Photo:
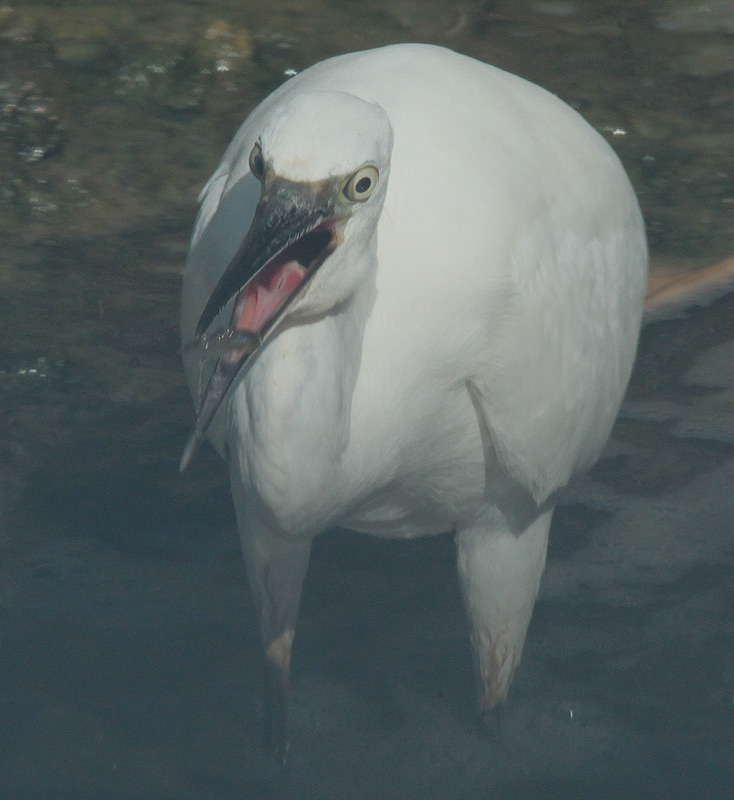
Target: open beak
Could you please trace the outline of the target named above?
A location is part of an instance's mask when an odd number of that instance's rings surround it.
[[[331,181],[304,183],[288,181],[273,175],[267,177],[251,226],[242,244],[215,287],[203,310],[195,331],[195,338],[184,349],[214,350],[219,356],[199,405],[195,427],[184,450],[180,465],[181,472],[188,465],[235,379],[261,348],[269,334],[278,324],[318,269],[340,243],[344,220],[335,215],[334,198],[338,191]],[[234,304],[228,326],[211,332],[211,325],[220,313],[234,298]]]

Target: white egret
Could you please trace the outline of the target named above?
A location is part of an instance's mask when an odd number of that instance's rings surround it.
[[[287,745],[286,706],[291,648],[302,584],[314,535],[335,525],[386,537],[413,537],[455,530],[460,582],[472,633],[480,710],[489,710],[505,698],[520,656],[543,568],[555,493],[598,457],[612,426],[633,365],[646,286],[647,252],[642,217],[627,176],[610,146],[574,110],[546,91],[516,76],[433,45],[398,45],[329,59],[290,79],[259,105],[244,122],[204,190],[183,282],[182,333],[186,373],[200,414],[181,465],[183,470],[204,434],[228,460],[239,531],[264,643],[266,668],[266,723],[273,748],[282,755]]]

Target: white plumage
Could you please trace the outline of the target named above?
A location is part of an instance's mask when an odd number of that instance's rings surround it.
[[[505,696],[521,650],[543,567],[554,494],[598,457],[616,416],[634,359],[646,285],[647,254],[642,219],[628,179],[612,149],[577,113],[545,90],[510,74],[436,46],[400,45],[327,59],[288,81],[256,108],[241,127],[204,191],[184,279],[182,325],[187,377],[199,405],[218,352],[205,328],[254,334],[249,348],[223,347],[221,365],[237,376],[229,394],[209,388],[210,412],[225,397],[207,433],[229,460],[239,527],[266,648],[269,732],[276,750],[285,748],[285,697],[296,612],[312,536],[335,525],[393,538],[456,530],[459,572],[475,648],[480,708],[489,709]],[[299,282],[263,324],[246,323],[265,270]],[[278,225],[294,233],[278,242],[285,255],[268,252],[255,264],[250,256],[271,241]],[[207,427],[204,412],[196,437]]]

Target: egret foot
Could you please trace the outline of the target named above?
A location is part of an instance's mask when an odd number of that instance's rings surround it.
[[[288,729],[288,717],[290,658],[294,632],[290,629],[269,644],[266,652],[265,669],[265,690],[264,719],[265,746],[279,764],[285,764],[289,748]]]
[[[503,713],[503,705],[500,704],[490,709],[480,709],[477,716],[477,723],[479,734],[481,738],[489,741],[501,738],[502,734],[502,729],[501,729]]]

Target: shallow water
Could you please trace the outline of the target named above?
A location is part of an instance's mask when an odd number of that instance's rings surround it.
[[[447,537],[414,542],[382,542],[339,532],[322,537],[315,550],[303,601],[294,656],[293,754],[287,769],[274,768],[260,749],[260,652],[222,464],[204,449],[184,478],[176,467],[193,418],[177,351],[178,284],[199,191],[248,109],[285,77],[328,54],[414,39],[444,44],[528,77],[562,96],[608,137],[628,168],[644,210],[655,264],[692,270],[734,254],[734,12],[729,2],[606,3],[354,1],[252,3],[223,0],[211,3],[21,3],[0,7],[0,405],[0,753],[1,798],[370,798],[521,798],[728,797],[734,774],[734,297],[646,328],[628,397],[604,458],[555,516],[548,566],[511,699],[493,729],[480,736],[475,725],[469,642],[454,572],[453,542]]]

